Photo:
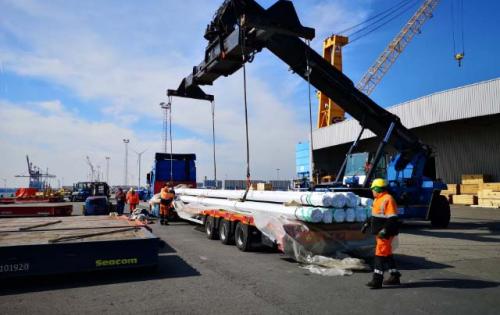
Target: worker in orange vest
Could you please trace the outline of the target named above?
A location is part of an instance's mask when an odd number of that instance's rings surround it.
[[[127,201],[129,204],[130,213],[132,213],[136,208],[139,203],[140,202],[138,193],[132,188],[130,188],[129,192],[128,192],[126,197]]]
[[[392,244],[394,237],[399,233],[399,220],[398,216],[397,205],[393,197],[387,192],[387,181],[383,179],[379,178],[372,182],[371,188],[374,198],[372,209],[372,215],[363,226],[362,232],[366,232],[367,228],[371,228],[372,234],[376,235],[376,242],[373,279],[366,285],[373,289],[378,289],[385,285],[400,285],[400,279],[401,275],[397,269],[392,250]],[[385,270],[389,270],[390,276],[385,282],[383,275]]]
[[[175,197],[175,193],[173,189],[170,188],[168,184],[165,184],[163,188],[161,189],[160,194],[160,224],[163,225],[168,225],[168,217],[170,213],[170,211],[173,207],[173,201]]]

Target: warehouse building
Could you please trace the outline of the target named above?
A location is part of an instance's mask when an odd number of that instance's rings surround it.
[[[400,117],[402,123],[416,134],[422,142],[431,146],[435,153],[436,175],[447,183],[459,183],[462,174],[487,174],[491,181],[500,182],[500,78],[432,94],[388,108],[390,112]],[[323,175],[336,175],[349,148],[361,130],[359,123],[351,119],[342,122],[318,129],[313,132],[314,147],[313,154],[316,169]],[[355,152],[374,152],[381,140],[366,130]]]

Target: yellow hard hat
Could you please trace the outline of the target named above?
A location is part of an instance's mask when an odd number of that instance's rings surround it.
[[[381,178],[374,179],[371,185],[371,189],[378,188],[383,188],[387,187],[387,182],[386,180]]]

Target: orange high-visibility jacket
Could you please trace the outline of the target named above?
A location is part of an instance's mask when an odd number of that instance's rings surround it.
[[[383,192],[376,197],[373,203],[372,210],[372,234],[378,234],[384,227],[387,231],[388,236],[397,235],[398,233],[398,214],[397,205],[393,197],[387,192]]]
[[[164,187],[161,189],[160,196],[160,203],[166,205],[171,205],[171,203],[175,196],[174,193],[170,192],[168,188]]]
[[[394,216],[397,216],[398,212],[397,211],[397,207],[396,203],[394,199],[390,194],[386,192],[382,192],[382,193],[378,195],[375,199],[373,203],[372,210],[372,216],[387,218]]]
[[[130,204],[139,204],[139,196],[137,192],[134,192],[133,194],[130,192],[128,192],[127,195],[127,202]]]

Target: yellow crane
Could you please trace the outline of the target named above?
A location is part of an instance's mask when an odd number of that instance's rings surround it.
[[[396,60],[416,34],[420,32],[424,23],[432,17],[432,14],[440,0],[425,0],[423,3],[401,30],[394,38],[363,76],[356,86],[361,91],[369,96]],[[318,92],[319,103],[318,110],[318,129],[342,121],[346,118],[343,110],[325,95],[321,92]],[[324,40],[323,45],[323,57],[339,70],[342,70],[342,47],[349,43],[348,37],[340,35],[332,35]],[[459,62],[463,57],[463,52],[459,58],[455,57]],[[401,2],[404,6],[407,3]]]

